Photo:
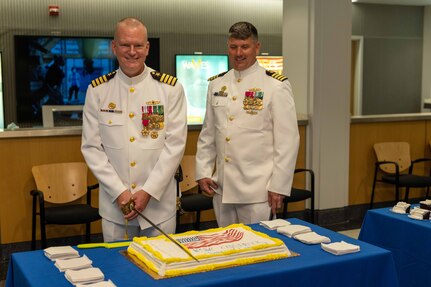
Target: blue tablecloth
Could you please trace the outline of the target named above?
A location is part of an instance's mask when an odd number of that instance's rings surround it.
[[[105,275],[105,279],[110,279],[119,287],[148,286],[164,286],[168,287],[177,286],[245,286],[249,287],[258,286],[314,286],[356,286],[360,287],[381,286],[399,286],[392,254],[388,251],[308,223],[297,219],[288,219],[294,224],[301,224],[310,226],[314,232],[330,237],[333,242],[343,240],[350,243],[360,245],[361,251],[357,253],[338,256],[323,251],[319,245],[308,245],[266,229],[256,224],[250,226],[255,230],[264,232],[273,237],[277,237],[283,240],[291,251],[301,254],[296,257],[250,265],[224,269],[208,272],[158,280],[153,279],[119,253],[121,249],[91,249],[79,250],[81,255],[86,254],[93,262],[93,267],[99,267]],[[44,256],[42,250],[17,253],[12,254],[7,275],[6,286],[11,287],[41,286],[70,287],[70,283],[65,279],[64,274],[59,272],[51,261]]]
[[[389,208],[382,208],[367,211],[358,239],[389,250],[393,253],[399,280],[400,286],[431,286],[431,277],[429,272],[431,272],[431,220],[423,220],[421,221],[409,218],[407,214],[398,214],[391,212]]]

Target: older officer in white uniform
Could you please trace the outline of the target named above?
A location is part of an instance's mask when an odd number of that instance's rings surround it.
[[[126,18],[117,23],[112,49],[118,60],[120,69],[94,80],[88,88],[84,110],[82,144],[82,152],[88,165],[100,183],[99,207],[102,218],[103,235],[106,242],[123,239],[126,233],[130,236],[149,236],[158,235],[157,231],[133,211],[125,216],[120,209],[130,200],[134,201],[135,208],[168,233],[175,233],[176,197],[175,172],[183,155],[187,135],[186,102],[182,85],[174,77],[156,72],[143,64],[149,52],[146,27],[140,20],[133,18]]]
[[[214,208],[219,227],[239,222],[248,224],[269,219],[271,213],[281,206],[283,198],[290,195],[297,154],[299,146],[299,137],[295,107],[290,84],[284,76],[264,70],[256,60],[260,47],[256,28],[251,23],[240,22],[233,25],[229,31],[228,48],[229,60],[234,69],[211,78],[207,96],[207,108],[203,127],[199,137],[196,159],[196,177],[202,190],[208,194],[213,195]]]

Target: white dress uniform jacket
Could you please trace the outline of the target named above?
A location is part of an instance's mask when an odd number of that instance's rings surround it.
[[[221,74],[210,82],[208,89],[205,120],[199,138],[196,159],[196,179],[211,178],[219,185],[217,193],[222,194],[223,203],[256,203],[268,201],[268,190],[286,196],[290,195],[299,144],[299,134],[295,106],[290,84],[284,76],[266,71],[257,62],[245,71],[238,72],[232,69],[225,74]],[[246,96],[251,94],[257,97],[262,97],[262,109],[253,111],[247,110],[243,101]],[[214,174],[214,162],[216,167]]]
[[[149,193],[152,197],[143,213],[156,224],[162,223],[176,215],[176,186],[174,176],[184,152],[187,134],[186,103],[183,87],[174,77],[156,72],[149,67],[145,67],[143,73],[130,79],[120,69],[114,72],[96,79],[88,87],[84,109],[82,143],[81,150],[88,165],[100,183],[99,194],[99,213],[105,219],[120,224],[124,224],[124,217],[116,202],[117,197],[125,190],[129,189],[133,193],[141,189]],[[161,106],[164,113],[163,129],[155,130],[156,134],[145,136],[141,134],[143,128],[142,113],[149,106]],[[140,225],[143,230],[151,226],[144,220],[139,218],[128,223],[132,225]]]

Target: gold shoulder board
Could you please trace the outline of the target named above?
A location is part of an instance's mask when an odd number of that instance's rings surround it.
[[[114,71],[107,74],[97,78],[91,81],[91,84],[93,88],[106,82],[107,82],[115,76],[117,72],[115,71]]]
[[[168,84],[172,86],[176,86],[175,85],[177,81],[177,78],[173,76],[163,73],[161,73],[157,71],[153,71],[152,73],[151,71],[151,76],[156,80],[160,82],[162,82]]]
[[[266,73],[267,75],[272,77],[280,81],[284,81],[288,79],[288,78],[284,76],[273,71],[271,71],[267,70]]]
[[[221,77],[225,75],[228,71],[221,73],[217,75],[213,76],[209,78],[208,77],[208,81],[211,81],[219,77]]]

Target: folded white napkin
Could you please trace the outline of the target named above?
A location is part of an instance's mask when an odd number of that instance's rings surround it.
[[[289,237],[295,236],[295,235],[303,233],[311,232],[311,231],[310,227],[301,225],[287,225],[289,226],[285,226],[277,228],[277,232],[281,234],[285,235]]]
[[[426,209],[418,208],[420,207],[414,207],[410,212],[410,213],[409,217],[415,219],[421,220],[425,219],[429,219],[430,215],[430,211]]]
[[[74,258],[79,257],[79,252],[70,246],[59,246],[55,247],[51,247],[44,249],[44,253],[46,257],[47,257],[51,260],[54,261],[57,259],[61,259]]]
[[[404,214],[408,213],[410,206],[410,204],[400,201],[402,202],[399,202],[390,210],[395,213]]]
[[[327,243],[331,242],[331,239],[325,236],[320,235],[314,232],[309,232],[305,233],[301,233],[294,236],[293,238],[306,244],[310,244]]]
[[[76,287],[116,287],[116,285],[110,280],[106,281],[105,281],[89,284],[77,284]]]
[[[427,199],[423,201],[420,201],[420,203],[428,205],[431,205],[431,199]]]
[[[290,225],[291,223],[283,219],[273,219],[275,220],[264,221],[260,221],[260,225],[268,229],[273,230],[277,229],[277,228]]]
[[[429,210],[431,209],[431,200],[429,199],[427,199],[423,201],[418,202],[420,203],[420,208],[426,209]]]
[[[79,258],[65,259],[57,259],[55,263],[55,265],[61,272],[65,271],[69,269],[76,270],[81,269],[88,268],[92,267],[92,261],[85,255],[83,255],[83,256]]]
[[[335,255],[341,255],[351,253],[359,252],[360,250],[360,246],[348,243],[347,243],[343,241],[339,242],[336,242],[327,244],[323,243],[321,243],[321,248],[326,251]]]
[[[94,283],[105,280],[104,279],[104,275],[99,268],[95,268],[94,267],[85,269],[77,270],[66,270],[65,272],[65,276],[68,281],[75,285],[76,284],[81,283],[83,284]]]

